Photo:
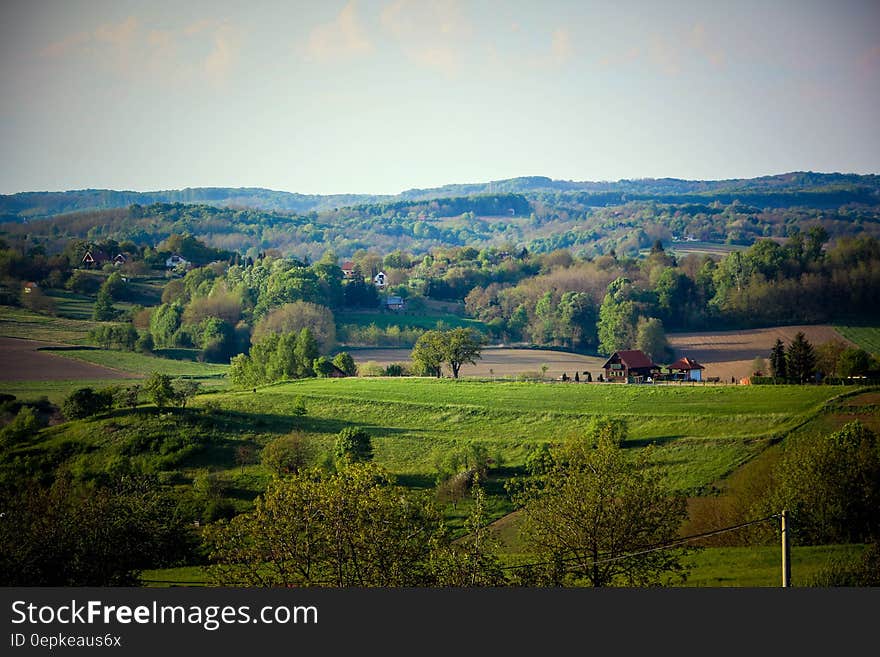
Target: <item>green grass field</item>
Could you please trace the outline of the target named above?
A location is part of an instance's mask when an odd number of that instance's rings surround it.
[[[93,315],[94,309],[95,298],[65,290],[55,289],[47,290],[47,294],[52,300],[55,305],[55,311],[59,317],[78,320],[91,320]]]
[[[136,374],[148,375],[153,372],[175,376],[183,376],[197,378],[216,378],[223,377],[230,366],[221,364],[205,363],[159,357],[133,352],[97,349],[77,349],[75,350],[61,350],[53,351],[54,354]]]
[[[98,322],[78,320],[67,317],[57,317],[38,314],[25,309],[6,306],[0,306],[0,336],[76,345],[88,344],[88,331],[101,324]]]
[[[261,388],[256,392],[226,392],[204,398],[214,407],[253,416],[256,429],[267,434],[281,434],[295,429],[314,436],[327,445],[344,426],[360,425],[372,433],[377,462],[401,477],[429,478],[444,455],[475,442],[484,446],[494,458],[511,467],[521,466],[530,450],[542,442],[559,443],[585,434],[596,415],[611,415],[628,419],[630,435],[625,446],[636,449],[653,443],[651,461],[666,471],[670,487],[682,491],[699,491],[764,449],[770,441],[817,412],[825,401],[847,389],[840,387],[751,387],[679,388],[600,385],[567,386],[552,384],[378,378],[350,379],[304,380]],[[304,399],[309,413],[303,418],[291,418],[289,411],[296,397]]]
[[[690,573],[683,586],[688,587],[777,587],[781,585],[781,559],[780,548],[776,546],[757,546],[732,548],[708,548],[697,551],[685,558],[685,562],[690,568]],[[835,561],[857,557],[864,549],[864,545],[826,545],[816,546],[793,547],[791,552],[792,560],[792,585],[796,587],[809,586],[813,577]],[[149,570],[142,572],[142,583],[149,587],[186,586],[208,586],[209,577],[204,568],[199,566],[177,568]]]
[[[861,348],[871,353],[880,355],[880,327],[852,326],[836,326],[833,327],[845,338],[855,343]]]

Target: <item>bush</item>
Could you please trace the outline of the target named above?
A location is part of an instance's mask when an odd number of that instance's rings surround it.
[[[22,406],[12,421],[0,430],[0,447],[7,447],[18,442],[22,439],[34,434],[41,428],[41,423],[35,410],[28,406]]]
[[[403,364],[397,363],[391,363],[386,367],[384,372],[385,376],[396,377],[405,376],[407,373],[405,368]]]
[[[294,473],[304,469],[310,464],[313,458],[313,450],[308,440],[303,434],[293,433],[275,439],[268,443],[261,452],[261,462],[276,475],[280,476],[286,474]]]
[[[875,542],[867,548],[860,558],[850,561],[838,561],[821,571],[809,582],[809,586],[820,587],[880,587],[880,543]]]
[[[87,387],[78,389],[66,398],[62,406],[62,413],[69,419],[78,419],[90,417],[99,413],[112,409],[113,403],[113,394],[109,391],[96,392],[91,388]]]
[[[373,449],[370,436],[366,431],[357,427],[345,427],[338,435],[335,447],[335,455],[338,460],[345,463],[364,462],[372,460],[373,456]]]

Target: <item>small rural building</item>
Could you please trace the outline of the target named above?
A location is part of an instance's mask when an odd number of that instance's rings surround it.
[[[117,266],[121,266],[127,262],[127,258],[125,254],[119,252],[113,259],[113,264]]]
[[[397,311],[403,310],[405,306],[405,302],[403,298],[398,296],[390,296],[385,299],[384,304],[385,309]]]
[[[657,365],[645,354],[639,350],[616,351],[603,365],[606,380],[610,382],[640,383],[644,382],[650,377],[655,377],[661,368]]]
[[[343,274],[346,279],[349,279],[353,277],[355,268],[355,264],[351,261],[346,261],[342,263],[341,268]]]
[[[179,266],[186,267],[191,263],[181,256],[177,254],[173,254],[166,259],[166,267],[170,269],[175,268]]]
[[[382,270],[375,275],[374,280],[375,286],[380,289],[384,289],[387,283],[386,280],[386,275]]]
[[[702,371],[706,368],[694,360],[686,357],[683,357],[678,360],[667,367],[671,380],[702,381]]]
[[[30,281],[23,283],[22,290],[24,294],[29,294],[35,290],[39,290],[39,286],[36,282]]]
[[[101,267],[110,260],[109,256],[106,253],[99,249],[88,249],[82,259],[81,264],[89,268],[94,267]]]
[[[330,378],[346,378],[348,375],[340,368],[333,364],[332,369],[327,376]]]

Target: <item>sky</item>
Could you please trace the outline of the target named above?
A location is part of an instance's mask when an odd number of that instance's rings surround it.
[[[692,179],[748,178],[791,171],[880,173],[880,1],[846,1],[640,2],[449,0],[248,1],[4,0],[0,5],[0,193],[98,188],[143,191],[209,186],[265,188],[311,194],[351,193],[394,194],[407,189],[535,175],[564,180],[605,180],[670,177]]]

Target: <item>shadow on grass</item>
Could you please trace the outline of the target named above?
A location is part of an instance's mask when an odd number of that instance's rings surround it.
[[[684,436],[664,436],[651,438],[637,439],[626,439],[621,445],[622,449],[643,448],[651,445],[658,446],[663,446],[672,442],[673,442],[686,437]]]

